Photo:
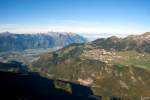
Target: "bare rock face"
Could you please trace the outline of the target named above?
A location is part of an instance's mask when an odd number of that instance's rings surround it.
[[[16,33],[4,32],[5,33],[0,33],[0,52],[3,51],[21,51],[27,49],[32,49],[45,48],[62,47],[63,47],[70,44],[75,43],[85,43],[86,41],[87,40],[83,37],[79,35],[71,33],[67,33],[51,32],[45,33],[29,34],[31,33],[25,34],[20,34]]]

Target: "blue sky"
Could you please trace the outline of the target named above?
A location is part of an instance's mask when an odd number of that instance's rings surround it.
[[[142,33],[143,32],[150,31],[150,0],[0,0],[0,31],[25,32],[35,32],[58,31],[69,31],[74,32],[83,33],[92,37],[94,33],[98,35],[100,34],[109,33],[117,35],[134,34]]]

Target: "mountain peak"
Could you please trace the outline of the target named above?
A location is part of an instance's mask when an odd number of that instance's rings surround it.
[[[121,39],[116,36],[112,36],[107,39],[113,42],[114,41],[119,41]]]
[[[116,50],[135,50],[139,52],[150,52],[149,46],[150,42],[150,32],[147,32],[141,35],[130,35],[125,38],[119,38],[115,36],[110,37],[106,39],[98,39],[95,41],[93,43],[102,48],[106,49],[110,49],[112,48]]]
[[[1,34],[12,34],[8,31],[4,31],[6,32],[2,32]]]
[[[150,36],[150,32],[146,32],[142,35],[145,36]]]
[[[0,33],[0,45],[1,43],[0,48],[1,48],[0,51],[11,51],[11,50],[15,51],[29,49],[46,48],[61,47],[74,43],[85,43],[86,41],[86,39],[84,37],[80,36],[69,35],[66,33],[67,34],[60,32],[51,32],[45,33],[29,34],[31,33],[24,34],[14,33],[6,32],[2,32],[4,33]]]
[[[0,33],[0,36],[9,36],[13,33],[11,33],[7,31]]]

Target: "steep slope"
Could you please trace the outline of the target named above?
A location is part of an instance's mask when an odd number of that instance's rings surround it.
[[[92,88],[95,94],[103,97],[112,96],[119,97],[126,100],[128,99],[132,100],[135,99],[139,100],[141,95],[143,95],[145,91],[150,91],[150,78],[149,80],[150,75],[150,71],[144,68],[138,67],[138,63],[137,65],[131,64],[120,64],[115,62],[115,61],[124,59],[128,59],[128,57],[126,57],[122,54],[118,52],[101,49],[97,46],[93,46],[92,44],[73,44],[71,45],[66,47],[55,52],[51,53],[46,53],[41,56],[40,59],[32,64],[32,70],[38,71],[45,76],[49,78],[65,80],[89,86]],[[141,53],[136,52],[135,54],[137,55],[141,55]],[[150,56],[147,56],[149,60]]]
[[[20,62],[15,61],[3,62],[0,61],[0,71],[9,72],[23,73],[27,73],[28,71],[28,67],[24,64]]]
[[[50,32],[46,33],[32,34],[21,34],[5,32],[4,33],[0,33],[0,51],[12,51],[21,50],[30,49],[45,48],[62,47],[68,45],[72,43],[82,43],[86,42],[86,39],[81,36],[78,35],[73,33],[66,33]]]
[[[93,40],[93,44],[94,44],[102,48],[110,50],[111,49],[118,50],[118,51],[122,50],[120,51],[125,50],[123,51],[128,50],[135,50],[139,52],[149,52],[150,54],[150,32],[147,32],[141,35],[131,35],[125,38],[118,38],[114,36],[111,37],[106,39],[98,39],[94,41]]]

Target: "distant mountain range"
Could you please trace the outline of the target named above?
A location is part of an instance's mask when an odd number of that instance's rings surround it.
[[[131,35],[125,38],[119,38],[115,36],[109,37],[111,38],[103,39],[105,38],[98,39],[94,41],[93,40],[93,44],[94,44],[104,49],[108,49],[108,50],[112,49],[120,51],[133,50],[135,50],[139,52],[150,52],[150,32],[147,32],[141,35]]]
[[[0,33],[0,51],[18,51],[28,49],[32,49],[45,48],[62,47],[63,47],[70,44],[75,43],[85,43],[87,40],[83,37],[74,33],[68,33],[52,32],[45,33],[29,34],[22,34],[6,32],[2,32],[4,33]]]

